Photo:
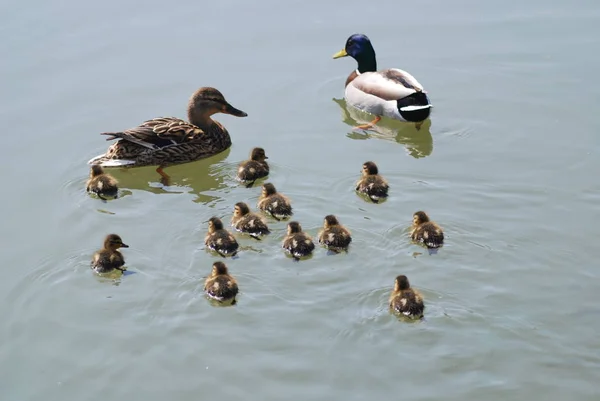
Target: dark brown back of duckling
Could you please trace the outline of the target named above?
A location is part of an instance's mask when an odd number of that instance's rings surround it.
[[[324,228],[319,234],[319,242],[330,248],[337,249],[347,249],[352,240],[350,231],[340,224],[335,215],[327,215],[324,220]]]
[[[299,223],[294,221],[289,223],[286,237],[284,239],[282,247],[295,258],[305,257],[309,255],[313,252],[315,245],[311,237],[307,234],[303,232]]]
[[[277,192],[273,184],[269,183],[263,184],[263,189],[257,206],[261,210],[269,214],[274,218],[279,221],[282,219],[288,218],[292,216],[293,212],[290,200],[284,195]]]
[[[229,273],[225,264],[221,262],[214,262],[211,274],[205,281],[205,291],[210,297],[219,301],[223,301],[230,300],[235,298],[239,290],[237,282]]]
[[[91,193],[94,193],[102,199],[106,196],[111,197],[118,197],[118,181],[110,175],[104,172],[101,166],[97,165],[92,165],[90,172],[90,177],[86,184],[86,190]]]

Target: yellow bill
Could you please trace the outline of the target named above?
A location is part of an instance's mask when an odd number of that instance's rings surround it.
[[[333,55],[333,59],[335,59],[348,56],[348,55],[345,49],[340,50],[340,51]]]

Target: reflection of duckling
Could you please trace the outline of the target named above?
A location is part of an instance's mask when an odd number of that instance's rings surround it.
[[[216,252],[223,257],[229,256],[235,256],[239,246],[234,236],[225,229],[221,220],[216,217],[211,217],[208,222],[208,232],[205,238],[205,245],[210,249]]]
[[[374,203],[378,203],[381,198],[387,198],[389,186],[385,179],[379,175],[377,166],[374,162],[368,161],[363,164],[362,171],[362,176],[356,185],[356,191],[367,195]]]
[[[239,290],[237,282],[228,272],[227,266],[222,262],[215,262],[212,267],[212,271],[209,277],[205,281],[205,285],[204,290],[209,297],[218,301],[235,301],[235,298]]]
[[[269,166],[265,160],[268,159],[263,148],[252,148],[250,160],[243,161],[238,168],[237,176],[240,181],[247,183],[246,187],[250,188],[257,179],[265,177],[269,174]]]
[[[99,165],[92,165],[89,178],[86,185],[86,189],[88,192],[95,193],[101,200],[106,200],[104,196],[107,196],[116,198],[118,194],[118,183],[116,179],[103,171],[103,168]]]
[[[122,247],[127,249],[129,246],[123,243],[121,237],[115,234],[108,234],[105,239],[104,244],[102,249],[97,251],[93,256],[91,264],[92,269],[99,273],[107,273],[116,270],[124,271],[127,269],[122,267],[125,263],[124,257],[118,249]]]
[[[293,214],[290,200],[285,195],[278,193],[275,187],[272,183],[265,183],[262,188],[262,192],[258,204],[259,209],[269,214],[278,221],[282,219],[288,218]]]
[[[416,319],[423,317],[424,308],[423,297],[418,291],[410,287],[408,279],[405,275],[396,276],[394,289],[391,293],[389,300],[390,307],[394,312],[399,313],[408,317]]]
[[[269,234],[270,231],[267,225],[263,220],[262,217],[255,213],[251,212],[247,204],[243,202],[239,202],[235,204],[233,217],[231,218],[232,226],[238,231],[247,234],[260,241],[260,236]]]
[[[326,245],[331,251],[347,250],[348,247],[352,240],[350,231],[340,224],[337,218],[333,215],[327,215],[324,219],[324,227],[319,234],[319,243]]]
[[[411,235],[412,240],[418,242],[422,243],[429,248],[437,248],[443,246],[444,236],[442,228],[437,224],[429,219],[428,215],[424,211],[419,211],[413,214],[413,223]]]
[[[311,254],[315,247],[313,240],[309,235],[302,231],[301,225],[297,221],[288,222],[287,230],[287,234],[284,239],[282,247],[291,254],[294,259],[298,261],[300,257],[305,257]]]

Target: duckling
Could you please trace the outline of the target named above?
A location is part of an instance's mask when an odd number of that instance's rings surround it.
[[[204,289],[206,294],[211,298],[220,302],[227,301],[232,301],[233,305],[235,302],[235,298],[239,291],[237,281],[228,272],[227,266],[222,262],[214,262],[210,276],[205,281],[205,285]]]
[[[225,229],[221,220],[217,217],[211,217],[208,222],[208,232],[205,238],[205,245],[210,249],[216,252],[223,257],[230,255],[235,256],[239,247],[238,243],[233,235]]]
[[[269,172],[269,164],[264,160],[268,159],[263,148],[252,148],[250,159],[242,162],[238,168],[237,176],[240,181],[247,183],[246,188],[251,188],[257,179],[268,176]]]
[[[97,251],[93,256],[91,264],[91,268],[98,273],[106,273],[116,270],[123,272],[127,270],[123,267],[125,263],[124,257],[118,249],[121,248],[128,248],[128,245],[124,244],[120,236],[116,234],[110,234],[105,237],[103,248]]]
[[[313,252],[315,245],[311,237],[303,231],[301,226],[297,221],[288,222],[287,229],[287,234],[284,239],[282,247],[297,261],[302,257],[308,256]]]
[[[437,248],[443,246],[444,236],[442,228],[437,224],[429,219],[428,215],[424,211],[419,211],[413,214],[413,222],[411,236],[412,240],[418,242],[422,243],[429,248]]]
[[[378,203],[381,198],[386,198],[388,194],[389,185],[383,177],[379,175],[377,165],[371,161],[366,161],[362,167],[362,176],[356,185],[356,191],[367,195],[373,203]]]
[[[237,202],[234,207],[234,213],[232,219],[231,218],[232,225],[237,231],[248,234],[253,238],[257,240],[261,240],[260,236],[270,234],[270,231],[267,225],[262,218],[262,217],[255,213],[251,212],[247,204],[243,202]]]
[[[335,215],[327,215],[324,219],[324,224],[323,229],[319,233],[319,243],[323,244],[333,251],[338,253],[341,249],[346,251],[352,240],[350,231],[340,224]]]
[[[105,196],[116,198],[118,195],[118,183],[116,179],[110,175],[104,172],[103,168],[99,165],[92,165],[86,187],[87,192],[95,193],[101,200],[106,200]]]
[[[423,297],[418,291],[410,287],[408,278],[404,275],[396,276],[394,288],[390,295],[389,302],[390,308],[395,312],[414,319],[418,319],[423,317],[424,308]]]
[[[262,192],[258,204],[259,209],[269,214],[278,221],[288,218],[293,214],[290,200],[285,195],[278,193],[275,187],[272,183],[265,183],[262,187]]]

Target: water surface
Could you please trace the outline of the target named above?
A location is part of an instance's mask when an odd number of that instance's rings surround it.
[[[0,111],[5,130],[3,146],[3,278],[0,282],[0,400],[214,399],[314,400],[404,397],[416,400],[504,400],[509,399],[596,400],[600,378],[598,276],[592,244],[598,236],[600,186],[595,178],[600,125],[594,111],[600,104],[597,82],[600,10],[597,2],[431,1],[401,4],[387,0],[371,7],[364,2],[186,2],[169,6],[161,2],[39,2],[2,4],[1,74],[4,78]],[[273,234],[261,243],[240,236],[244,252],[227,264],[240,283],[241,293],[236,307],[214,308],[202,297],[202,283],[216,258],[203,247],[207,219],[215,214],[228,221],[235,202],[246,201],[254,208],[260,188],[247,189],[234,182],[235,167],[255,145],[265,147],[272,167],[269,180],[294,200],[295,218],[315,236],[325,214],[333,213],[352,230],[355,239],[348,254],[329,256],[320,248],[310,260],[294,263],[279,249],[286,223],[271,222]],[[105,204],[84,194],[88,160],[109,146],[98,133],[131,127],[149,118],[168,115],[184,117],[188,97],[199,86],[215,86],[250,117],[216,116],[232,133],[233,148],[209,159],[168,169],[173,185],[164,188],[152,167],[113,172],[123,186],[123,197]],[[372,38],[380,67],[400,67],[413,73],[429,91],[435,110],[424,129],[386,122],[376,132],[352,131],[361,118],[343,103],[343,81],[355,65],[350,59],[331,60],[353,32],[364,32]],[[132,274],[115,283],[92,276],[88,260],[108,232],[118,232],[131,247],[123,251]],[[406,274],[426,298],[426,320],[412,324],[402,323],[386,311],[387,296],[397,274]],[[447,245],[434,256],[408,241],[407,233],[413,211],[426,210],[447,232]],[[363,161],[375,160],[392,186],[390,200],[378,205],[367,203],[352,192]]]

